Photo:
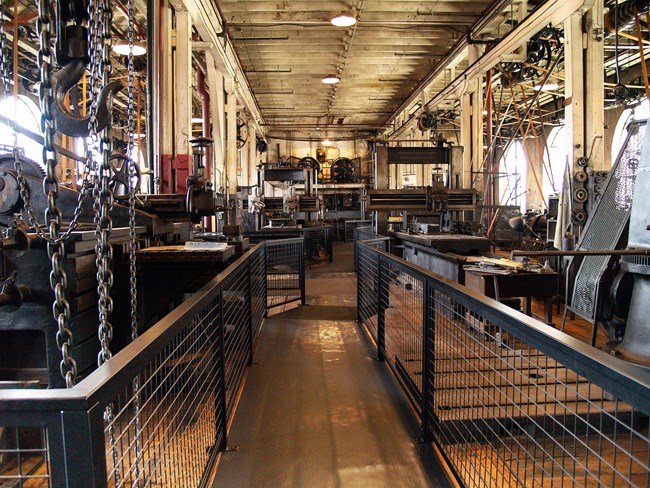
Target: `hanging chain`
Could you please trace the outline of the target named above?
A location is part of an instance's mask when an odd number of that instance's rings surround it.
[[[99,165],[97,177],[98,181],[95,204],[96,218],[96,255],[99,304],[98,302],[100,324],[99,329],[99,336],[101,347],[98,357],[98,362],[100,366],[112,357],[109,346],[113,333],[110,317],[113,310],[113,303],[110,293],[113,283],[112,263],[113,257],[112,247],[110,243],[110,236],[112,229],[112,220],[110,214],[113,204],[113,193],[109,185],[111,174],[111,165],[110,161],[111,151],[110,125],[101,131]],[[108,83],[112,70],[112,64],[110,59],[112,11],[108,0],[100,0],[101,30],[101,54],[102,82],[104,86]]]
[[[61,212],[57,205],[58,185],[56,174],[57,155],[54,140],[56,129],[50,110],[50,103],[54,96],[51,79],[52,73],[52,55],[51,43],[53,36],[53,23],[50,17],[51,0],[39,0],[37,23],[40,43],[38,55],[41,82],[39,90],[39,100],[42,113],[41,126],[44,137],[44,144],[42,153],[43,163],[46,169],[46,176],[43,182],[43,191],[47,198],[48,205],[45,214],[45,221],[48,226],[47,250],[52,266],[50,277],[50,285],[54,293],[53,314],[58,326],[56,337],[57,344],[63,354],[60,369],[68,388],[73,387],[76,381],[77,365],[71,354],[73,336],[69,327],[70,315],[70,307],[65,295],[67,287],[67,276],[63,268],[65,253],[62,237],[59,233],[62,219]],[[15,157],[17,172],[22,176],[20,159]],[[21,184],[21,195],[26,203],[26,185]],[[41,231],[37,226],[37,230],[41,235]]]
[[[110,49],[111,38],[110,31],[112,16],[109,0],[89,0],[88,5],[88,41],[90,61],[88,84],[89,98],[91,102],[89,109],[89,135],[87,139],[86,158],[86,166],[93,169],[93,206],[96,242],[95,248],[96,254],[99,325],[98,332],[101,348],[97,358],[100,366],[112,357],[109,347],[113,332],[109,319],[112,312],[113,304],[110,294],[113,278],[111,269],[112,261],[112,249],[109,241],[112,224],[110,216],[113,201],[112,192],[108,186],[108,178],[110,174],[109,160],[111,148],[110,133],[110,123],[99,136],[97,113],[100,89],[108,83],[111,72]],[[115,487],[120,485],[119,457],[117,447],[115,420],[112,402],[106,406],[104,417],[109,432]]]
[[[136,230],[135,197],[136,161],[130,158],[134,150],[140,150],[135,145],[134,128],[135,130],[134,105],[134,61],[133,50],[135,33],[134,28],[134,0],[127,0],[128,25],[127,36],[129,47],[127,69],[128,74],[127,79],[127,128],[128,132],[127,157],[125,164],[129,164],[129,248],[129,260],[131,303],[131,339],[135,340],[138,336],[137,307],[137,278],[136,259],[137,241]],[[135,439],[134,448],[135,459],[134,480],[133,485],[137,487],[140,483],[140,437],[141,433],[140,416],[140,379],[137,374],[132,381],[133,397]]]
[[[72,218],[64,232],[60,233],[61,219],[61,213],[56,207],[56,199],[58,195],[58,182],[53,170],[56,166],[56,151],[53,141],[56,129],[54,120],[50,113],[50,104],[54,97],[51,83],[53,54],[51,47],[51,42],[54,35],[53,21],[50,17],[50,10],[52,5],[50,0],[39,0],[39,16],[37,20],[39,35],[40,48],[38,54],[38,60],[41,82],[39,90],[39,98],[42,114],[41,127],[44,134],[43,165],[46,169],[47,175],[43,183],[44,194],[48,195],[48,210],[57,216],[59,231],[58,235],[48,234],[49,228],[44,228],[37,220],[35,212],[32,206],[27,182],[24,175],[24,170],[17,148],[17,138],[13,121],[12,127],[14,131],[14,164],[16,171],[16,178],[19,184],[19,191],[29,224],[41,238],[53,244],[57,245],[68,238],[78,225],[78,221],[83,209],[83,203],[88,193],[89,177],[91,169],[86,163],[82,176],[82,184]],[[50,174],[47,161],[51,161],[52,169]],[[5,60],[3,71],[5,77],[6,64]],[[7,88],[5,84],[5,95],[7,95]],[[5,44],[3,35],[3,45]],[[3,46],[3,56],[5,52]],[[46,225],[48,219],[46,215]]]

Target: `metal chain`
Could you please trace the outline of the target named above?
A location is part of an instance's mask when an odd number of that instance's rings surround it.
[[[135,34],[134,0],[127,0],[127,7],[128,22],[127,37],[129,47],[127,69],[128,74],[127,79],[127,128],[128,132],[127,159],[125,164],[129,164],[129,260],[131,303],[131,339],[135,340],[138,336],[137,305],[137,280],[136,257],[137,243],[136,228],[135,195],[136,161],[130,158],[134,149],[139,150],[135,145],[134,131],[135,127],[134,108],[134,61],[133,50]],[[133,485],[137,487],[140,483],[140,438],[141,434],[140,413],[140,379],[137,374],[132,381],[133,397],[135,441],[134,446],[135,461]]]
[[[56,129],[50,110],[50,102],[54,97],[51,79],[52,71],[51,67],[52,57],[51,41],[53,37],[53,24],[50,14],[51,0],[39,0],[37,24],[40,44],[38,54],[41,82],[39,90],[39,99],[42,113],[41,126],[44,137],[44,143],[42,155],[47,174],[43,182],[43,191],[47,198],[48,206],[45,212],[45,220],[49,232],[47,250],[52,266],[50,277],[50,285],[54,293],[53,314],[58,326],[56,340],[62,354],[60,369],[68,388],[73,387],[76,381],[77,365],[71,354],[73,335],[69,327],[70,315],[70,307],[65,295],[67,287],[67,276],[63,268],[65,253],[63,241],[59,234],[62,216],[57,204],[58,182],[56,175],[57,155],[54,140]],[[17,164],[17,170],[20,174],[20,164]],[[21,195],[26,192],[21,187]]]
[[[89,135],[87,139],[86,165],[93,168],[93,206],[96,240],[96,255],[99,325],[98,332],[101,348],[97,358],[100,366],[111,358],[109,346],[113,332],[109,319],[113,306],[110,294],[113,278],[111,269],[112,259],[112,249],[109,241],[112,224],[109,212],[112,206],[112,192],[108,186],[106,175],[106,168],[109,164],[110,150],[110,125],[102,131],[101,140],[99,135],[97,114],[99,95],[102,86],[107,85],[111,73],[110,54],[110,29],[111,23],[110,6],[107,0],[89,0],[88,5],[88,39],[90,62],[88,84],[89,97],[91,101],[89,109]],[[104,413],[104,419],[107,424],[110,441],[114,483],[116,487],[121,485],[120,478],[119,459],[116,436],[115,417],[113,410],[113,403],[108,403]]]
[[[55,123],[49,112],[50,101],[53,97],[51,82],[52,72],[51,68],[53,56],[51,45],[54,27],[50,14],[51,2],[46,0],[39,3],[39,9],[38,26],[40,47],[38,55],[41,83],[39,90],[39,97],[42,113],[41,125],[45,136],[45,144],[43,150],[43,166],[47,169],[47,161],[51,160],[56,167],[56,155],[53,138],[56,133]],[[65,231],[55,236],[49,233],[38,221],[34,210],[32,206],[27,182],[24,175],[24,170],[17,148],[17,136],[15,132],[15,121],[11,121],[14,134],[14,164],[16,171],[16,177],[19,184],[19,192],[22,199],[28,222],[41,238],[56,245],[68,238],[78,225],[78,221],[82,212],[84,200],[88,193],[89,177],[91,168],[86,164],[82,175],[82,185],[72,217]],[[58,194],[58,183],[55,174],[49,174],[43,183],[43,190],[46,195],[52,190],[55,207]],[[6,58],[3,61],[3,78],[8,81]],[[2,54],[6,57],[4,28],[2,38]],[[5,83],[5,97],[8,97],[8,83]],[[55,212],[59,217],[59,229],[61,224],[60,212]]]
[[[113,303],[110,293],[113,283],[112,263],[113,257],[112,247],[110,243],[110,236],[112,229],[112,220],[110,214],[113,204],[113,193],[109,185],[111,174],[111,165],[110,161],[111,151],[110,125],[101,131],[98,181],[95,204],[96,214],[96,255],[97,273],[99,302],[98,303],[100,324],[99,329],[99,335],[101,346],[97,361],[100,366],[111,358],[112,354],[109,347],[113,332],[110,319],[113,309]],[[102,56],[101,60],[102,76],[102,83],[104,87],[109,81],[112,70],[112,64],[110,59],[112,11],[108,0],[100,0]]]

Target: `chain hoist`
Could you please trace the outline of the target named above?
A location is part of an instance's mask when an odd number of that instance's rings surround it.
[[[100,339],[101,349],[98,356],[98,366],[102,364],[111,358],[112,354],[109,347],[113,332],[112,325],[109,320],[113,310],[113,301],[110,293],[113,283],[112,263],[113,257],[112,247],[110,243],[110,236],[112,229],[112,221],[110,213],[113,205],[113,192],[109,185],[111,177],[111,165],[110,161],[111,151],[110,125],[99,132],[99,120],[96,104],[95,111],[91,116],[93,127],[91,133],[100,132],[98,163],[94,193],[95,197],[94,206],[96,230],[96,251],[98,305],[100,322],[98,334]],[[112,65],[110,57],[112,11],[108,0],[100,0],[94,9],[94,34],[99,41],[101,49],[97,48],[92,54],[101,55],[99,66],[101,70],[102,88],[108,83],[112,72]]]
[[[136,163],[131,157],[134,150],[140,150],[135,146],[134,89],[134,72],[135,72],[133,51],[135,36],[134,0],[128,0],[127,5],[128,27],[127,31],[128,51],[127,74],[127,129],[128,133],[127,152],[127,164],[129,164],[129,185],[128,192],[129,214],[129,268],[131,300],[130,304],[131,320],[131,341],[135,340],[138,336],[137,305],[137,279],[136,256],[137,246],[135,204],[136,198]],[[137,374],[132,381],[133,393],[134,419],[134,451],[135,455],[134,486],[139,486],[140,476],[140,437],[141,433],[140,414],[140,379]]]
[[[53,95],[52,78],[52,54],[51,43],[53,32],[53,23],[50,17],[51,0],[39,0],[37,24],[40,44],[38,54],[38,63],[40,70],[39,102],[42,113],[41,124],[44,140],[42,158],[46,171],[46,175],[43,181],[43,191],[47,198],[47,208],[45,212],[45,223],[48,227],[47,244],[47,250],[52,266],[50,277],[50,285],[54,293],[53,315],[57,322],[58,330],[56,336],[57,344],[63,354],[60,368],[68,389],[76,383],[77,365],[71,355],[72,341],[72,332],[69,327],[70,317],[70,306],[65,295],[67,288],[67,276],[63,268],[65,253],[63,239],[60,235],[62,216],[57,204],[58,191],[59,187],[56,175],[57,154],[54,142],[56,131],[55,123],[51,115],[50,108]],[[24,202],[28,201],[26,187],[18,179]],[[21,175],[20,158],[16,158],[16,171]]]

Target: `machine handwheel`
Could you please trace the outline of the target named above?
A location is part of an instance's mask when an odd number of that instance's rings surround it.
[[[335,160],[332,164],[332,174],[335,182],[342,183],[349,183],[355,181],[355,167],[353,161],[348,158],[342,157]]]
[[[134,176],[133,187],[135,192],[138,193],[141,181],[141,171],[138,165],[124,154],[117,153],[110,156],[109,160],[112,174],[108,185],[112,189],[114,198],[119,199],[123,199],[128,198],[130,188],[129,181],[130,176],[129,165],[133,163],[134,169]]]

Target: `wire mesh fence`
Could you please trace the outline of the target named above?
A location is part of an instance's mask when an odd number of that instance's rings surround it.
[[[650,413],[650,374],[500,304],[362,243],[357,243],[359,315],[377,342],[379,355],[383,354],[419,413],[425,437],[435,441],[441,448],[461,484],[472,487],[621,486],[650,487],[650,456],[647,418]]]
[[[0,483],[4,486],[137,487],[158,486],[202,486],[207,482],[219,451],[225,449],[228,423],[234,412],[234,405],[253,355],[267,308],[266,292],[268,267],[266,245],[262,243],[249,252],[75,387],[67,390],[0,390]],[[301,262],[303,255],[300,251],[292,260]],[[304,273],[304,265],[298,263],[298,273]]]
[[[307,227],[302,229],[304,238],[304,242],[305,264],[308,266],[328,261],[332,262],[333,257],[332,248],[332,226],[319,226],[317,227]]]
[[[109,486],[197,486],[207,475],[205,468],[220,446],[225,435],[223,408],[224,397],[223,376],[223,346],[220,299],[217,294],[202,307],[193,316],[132,380],[120,389],[107,405],[104,414],[104,437],[106,445],[106,463]]]
[[[305,265],[303,247],[305,242],[301,239],[287,239],[280,241],[267,241],[266,246],[266,273],[267,309],[299,300],[303,303],[305,299],[304,276],[304,269]]]
[[[249,238],[251,243],[269,242],[274,242],[278,240],[282,240],[286,241],[290,239],[302,238],[304,242],[302,249],[304,256],[305,265],[310,266],[325,262],[332,262],[333,256],[333,234],[334,228],[330,225],[318,225],[313,227],[279,228],[275,230],[272,228],[265,228],[261,231],[244,233]]]
[[[0,487],[32,487],[36,488],[52,486],[50,474],[50,462],[47,438],[47,430],[42,427],[0,427]]]

